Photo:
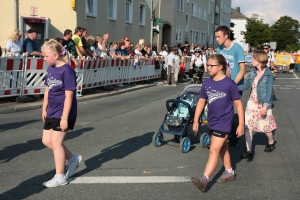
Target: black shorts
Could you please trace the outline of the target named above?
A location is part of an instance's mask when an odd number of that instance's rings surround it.
[[[208,130],[208,134],[211,135],[222,138],[225,138],[226,135],[229,135],[229,132],[225,132],[209,129]]]
[[[53,118],[46,118],[44,125],[44,130],[51,130],[51,129],[55,131],[61,131],[60,125],[60,121],[63,119]],[[73,130],[76,120],[76,118],[74,119],[68,119],[68,129],[65,131],[72,130]]]
[[[290,64],[289,68],[290,66],[290,70],[293,70],[295,68],[295,64],[293,63],[291,64]]]

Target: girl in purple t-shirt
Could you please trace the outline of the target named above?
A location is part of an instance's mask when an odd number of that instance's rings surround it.
[[[239,118],[239,125],[236,133],[238,137],[244,134],[244,111],[236,83],[224,74],[226,74],[226,61],[224,57],[218,53],[209,57],[207,68],[211,77],[205,80],[202,85],[196,109],[194,118],[193,131],[198,132],[199,126],[199,118],[206,103],[208,104],[208,126],[211,137],[210,151],[209,158],[207,162],[205,170],[202,176],[198,177],[192,177],[191,179],[194,185],[203,192],[205,192],[208,180],[213,173],[217,165],[219,154],[223,162],[225,169],[225,171],[217,181],[218,182],[225,182],[235,179],[235,174],[230,161],[230,156],[226,141],[231,130],[234,112],[233,104],[235,104]]]
[[[44,122],[44,127],[42,139],[43,144],[53,150],[56,170],[55,176],[50,180],[42,184],[46,187],[55,187],[65,185],[68,183],[67,179],[73,175],[82,158],[80,155],[72,154],[69,150],[63,143],[64,138],[68,130],[72,130],[75,124],[77,113],[77,102],[75,93],[76,91],[76,79],[75,72],[69,64],[70,60],[70,56],[67,50],[59,43],[52,39],[42,45],[42,52],[44,56],[44,59],[49,65],[45,79],[46,90],[45,90],[42,111],[42,119]],[[64,171],[66,159],[68,160],[68,171],[64,175]]]

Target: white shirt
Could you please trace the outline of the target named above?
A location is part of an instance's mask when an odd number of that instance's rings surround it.
[[[194,55],[192,55],[191,61],[193,61],[194,59],[195,66],[199,66],[197,67],[204,65],[202,64],[206,63],[206,56],[204,55],[200,55],[199,58],[195,58],[197,57]]]
[[[167,58],[168,60],[168,65],[169,65],[173,66],[175,57],[176,56],[172,53],[170,53]]]
[[[21,56],[22,46],[22,42],[20,40],[15,43],[11,41],[13,40],[9,39],[6,44],[6,49],[7,49],[12,53],[16,55],[14,56]]]
[[[168,56],[168,53],[166,51],[162,51],[158,54],[164,57]]]
[[[269,51],[268,56],[268,60],[267,67],[270,67],[270,63],[273,62],[275,62],[275,56],[273,52]]]

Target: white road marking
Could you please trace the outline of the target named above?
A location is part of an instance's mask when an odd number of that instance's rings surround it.
[[[293,74],[298,80],[299,77],[294,73]]]
[[[293,89],[291,88],[284,88],[280,87],[280,89]]]
[[[67,180],[72,184],[98,184],[96,183],[110,184],[115,183],[113,184],[132,183],[172,183],[179,182],[177,183],[184,182],[189,182],[191,181],[191,177],[183,176],[100,176],[96,177],[83,177],[71,178]]]
[[[283,85],[286,87],[297,87],[294,85]]]
[[[276,78],[275,80],[279,79],[284,80],[290,80],[299,79],[297,78]]]
[[[275,86],[281,86],[279,85],[273,85],[273,86],[277,87]]]

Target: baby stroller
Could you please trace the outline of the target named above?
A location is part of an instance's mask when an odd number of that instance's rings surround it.
[[[199,138],[201,132],[195,133],[192,129],[195,109],[199,98],[200,88],[201,90],[201,84],[194,84],[185,87],[185,88],[179,95],[176,99],[171,99],[166,101],[167,113],[162,124],[157,132],[153,136],[152,141],[154,146],[158,147],[162,145],[164,140],[163,133],[169,134],[173,134],[176,142],[180,143],[180,148],[182,153],[186,153],[190,150],[191,144],[190,138],[196,137],[200,140],[200,144],[204,147],[209,147],[210,143],[210,136],[206,133],[201,134],[201,137]],[[205,108],[200,118],[199,125],[203,124],[207,124],[207,107]],[[165,130],[165,124],[169,128]]]

